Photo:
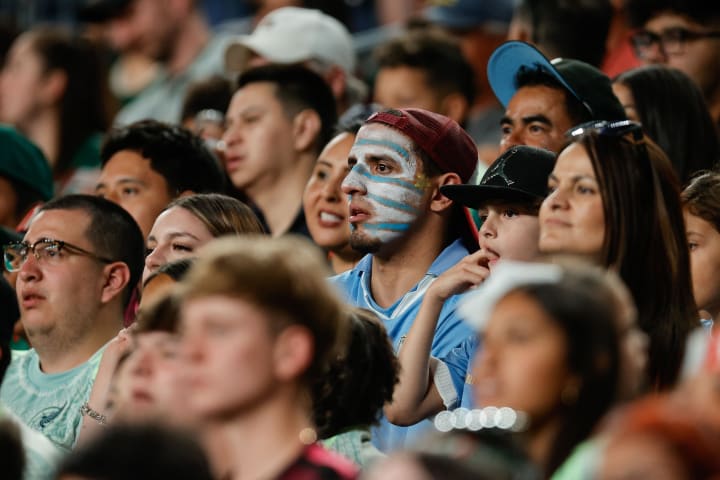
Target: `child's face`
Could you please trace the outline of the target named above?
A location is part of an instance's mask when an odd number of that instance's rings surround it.
[[[488,265],[491,270],[499,259],[504,259],[520,261],[532,261],[538,256],[539,223],[537,210],[526,204],[518,203],[497,202],[487,204],[482,208],[478,212],[483,222],[479,232],[479,245],[481,250],[485,251],[488,259]]]
[[[698,309],[707,311],[712,315],[717,315],[720,311],[720,279],[717,274],[720,269],[720,234],[712,224],[699,217],[692,214],[686,210],[684,213],[690,252],[693,292]]]

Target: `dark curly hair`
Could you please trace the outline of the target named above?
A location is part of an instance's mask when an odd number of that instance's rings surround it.
[[[317,380],[313,388],[313,403],[314,417],[319,437],[323,439],[331,437],[353,427],[373,425],[377,422],[382,408],[385,403],[392,400],[393,391],[398,380],[399,365],[386,331],[378,317],[368,309],[351,308],[347,315],[350,326],[350,334],[345,352],[332,363],[327,374]]]

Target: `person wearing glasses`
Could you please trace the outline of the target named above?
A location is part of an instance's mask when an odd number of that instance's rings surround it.
[[[679,69],[692,78],[702,91],[716,124],[720,125],[720,57],[720,3],[706,0],[688,0],[681,2],[666,0],[649,2],[641,0],[629,0],[627,7],[634,24],[639,30],[633,35],[632,40],[636,55],[645,63],[662,63]]]
[[[638,323],[650,338],[647,378],[652,388],[659,390],[671,388],[677,380],[688,332],[700,324],[692,291],[689,256],[678,181],[670,162],[661,149],[644,134],[639,124],[629,121],[615,122],[600,122],[579,126],[568,132],[569,145],[560,153],[548,181],[549,194],[540,208],[540,232],[539,247],[541,252],[581,255],[604,267],[617,272],[630,290],[638,311]]]
[[[16,287],[22,322],[33,348],[24,352],[15,351],[0,390],[0,401],[5,409],[22,424],[42,434],[63,452],[69,451],[75,444],[82,421],[102,421],[102,414],[86,403],[105,344],[122,328],[123,312],[142,273],[144,243],[140,229],[128,213],[112,202],[92,196],[72,195],[53,200],[43,205],[32,221],[23,241],[2,246],[4,269],[18,274]],[[32,453],[33,445],[25,445]]]

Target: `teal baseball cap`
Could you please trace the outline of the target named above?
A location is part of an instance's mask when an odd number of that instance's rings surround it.
[[[54,188],[53,177],[49,163],[41,150],[32,142],[11,127],[0,125],[0,176],[7,178],[12,183],[17,182],[32,190],[36,191],[45,202],[53,197]]]

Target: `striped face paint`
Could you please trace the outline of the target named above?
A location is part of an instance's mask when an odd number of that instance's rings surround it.
[[[423,199],[428,182],[420,172],[421,162],[412,149],[411,139],[391,128],[376,124],[365,125],[359,132],[349,155],[349,162],[352,168],[342,184],[342,191],[350,196],[350,221],[352,230],[350,242],[354,249],[369,252],[375,251],[381,246],[404,236],[422,212]]]

